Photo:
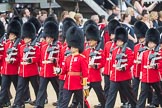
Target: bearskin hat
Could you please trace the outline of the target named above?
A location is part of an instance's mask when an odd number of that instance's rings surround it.
[[[20,21],[14,20],[10,22],[7,28],[7,34],[13,33],[14,34],[18,37],[16,38],[19,38],[21,34],[21,24],[18,22]]]
[[[74,47],[79,49],[79,53],[82,53],[84,49],[84,43],[85,39],[84,38],[84,34],[82,30],[76,26],[73,26],[69,28],[66,34],[66,38],[68,46],[70,47]]]
[[[63,22],[62,35],[64,40],[66,37],[66,33],[68,29],[72,26],[76,26],[77,24],[76,25],[75,21],[71,18],[68,17],[64,19]]]
[[[50,37],[56,39],[54,40],[58,40],[58,37],[59,33],[57,23],[56,25],[53,21],[49,21],[45,23],[44,28],[44,36],[46,37]]]
[[[89,24],[93,24],[97,26],[97,23],[95,21],[91,20],[87,20],[84,24],[83,26],[84,32],[86,31],[87,27]]]
[[[143,22],[141,21],[136,21],[134,25],[134,31],[138,39],[139,38],[144,38],[146,33],[148,29],[147,25]]]
[[[44,22],[44,24],[49,21],[53,21],[54,23],[58,24],[57,20],[52,16],[50,16],[46,18]]]
[[[119,23],[120,22],[114,19],[112,20],[108,23],[108,30],[110,35],[113,34],[115,34],[115,29],[119,26],[121,26],[121,24]]]
[[[85,32],[86,38],[87,40],[91,40],[100,41],[100,32],[98,28],[99,27],[93,24],[89,24],[89,26],[88,24]]]
[[[160,32],[160,44],[162,44],[162,26],[160,26],[156,29]]]
[[[25,23],[24,23],[21,30],[22,34],[21,33],[22,38],[29,38],[34,39],[36,35],[36,29],[33,23],[27,22]]]
[[[146,46],[148,46],[148,42],[154,42],[155,44],[159,44],[160,40],[159,42],[160,38],[160,33],[157,29],[151,28],[147,30],[146,35]]]
[[[36,33],[38,33],[39,29],[40,29],[41,25],[40,21],[36,18],[34,17],[30,17],[32,18],[29,18],[28,22],[29,22],[33,23],[36,29]]]
[[[118,40],[120,40],[124,42],[125,44],[128,40],[128,33],[125,28],[121,27],[117,27],[115,30],[115,42]]]
[[[10,21],[10,22],[14,20],[17,20],[22,26],[23,22],[22,19],[18,16],[13,17]]]
[[[157,27],[157,29],[160,33],[161,35],[162,31],[162,26],[158,26],[160,27]]]
[[[1,20],[0,22],[0,37],[2,37],[3,36],[5,32],[5,28]]]

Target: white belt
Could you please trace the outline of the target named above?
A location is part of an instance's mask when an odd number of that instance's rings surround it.
[[[150,69],[153,68],[149,65],[145,65],[144,68],[146,69]]]
[[[21,62],[21,65],[27,65],[32,63],[26,62]]]
[[[42,64],[46,64],[53,63],[53,62],[48,60],[44,60],[43,62],[42,60]]]
[[[134,60],[134,63],[139,64],[142,62],[138,60]]]
[[[110,57],[105,59],[108,61],[112,60],[112,58]]]

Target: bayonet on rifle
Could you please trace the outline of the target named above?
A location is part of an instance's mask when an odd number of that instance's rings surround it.
[[[149,55],[149,60],[151,60],[150,65],[152,67],[156,65],[155,61],[156,63],[156,59],[157,60],[161,59],[162,57],[159,56],[159,52],[160,46],[159,44],[155,49],[155,52],[154,53]]]
[[[123,59],[123,57],[126,57],[125,53],[126,49],[128,43],[126,42],[122,48],[121,53],[116,55],[117,64],[114,66],[118,69],[121,69],[127,65],[128,64],[121,64],[127,62],[127,59]]]
[[[18,55],[17,54],[17,49],[18,51],[17,46],[19,44],[20,40],[20,38],[17,38],[12,47],[13,48],[8,48],[7,53],[6,51],[7,55],[6,61],[14,61],[16,59],[11,57]]]

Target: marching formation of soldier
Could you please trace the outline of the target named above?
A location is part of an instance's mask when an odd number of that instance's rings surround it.
[[[2,22],[0,22],[0,60],[1,72],[0,108],[11,106],[10,108],[25,108],[25,103],[30,103],[35,108],[44,108],[44,106],[47,102],[48,98],[47,86],[50,81],[56,93],[57,102],[52,103],[58,108],[67,108],[71,99],[73,100],[70,108],[90,108],[90,105],[87,99],[91,89],[93,88],[100,104],[95,106],[95,108],[114,108],[118,90],[120,95],[122,105],[121,108],[145,108],[147,98],[148,100],[149,108],[155,108],[159,106],[162,107],[162,49],[161,27],[156,28],[150,27],[141,20],[136,21],[133,26],[129,25],[130,20],[130,16],[126,14],[123,17],[123,22],[121,23],[113,17],[106,25],[102,23],[97,23],[95,14],[91,20],[86,21],[83,26],[80,26],[81,21],[79,19],[75,21],[71,18],[66,16],[66,12],[65,11],[63,21],[59,24],[53,16],[46,17],[42,25],[36,17],[31,17],[25,23],[18,17],[13,17],[8,24],[6,31]],[[13,104],[11,105],[10,100],[11,97],[10,90],[11,83],[13,83],[16,93]],[[36,97],[34,101],[31,101],[30,95],[29,82],[31,82]],[[76,19],[81,17],[81,13],[75,16]],[[103,78],[104,82],[104,88],[101,83]],[[140,92],[138,94],[140,82],[141,86]]]

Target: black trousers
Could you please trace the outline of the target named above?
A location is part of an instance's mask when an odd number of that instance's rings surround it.
[[[26,100],[31,99],[30,92],[29,85],[27,85],[24,90],[24,101],[28,101]]]
[[[101,104],[101,107],[104,108],[106,100],[103,89],[102,90],[101,82],[91,82],[90,85],[89,91],[93,88],[97,96],[98,100]],[[76,98],[75,94],[73,95],[73,99],[72,103],[76,105],[80,104],[79,103]]]
[[[119,90],[120,87],[122,89],[124,94],[125,94],[128,99],[129,103],[131,104],[132,108],[135,108],[136,104],[136,100],[132,91],[133,91],[131,85],[130,84],[130,80],[128,80],[119,82],[110,81],[110,87],[108,97],[106,101],[105,108],[114,108],[115,103],[117,95],[117,93]]]
[[[155,92],[153,92],[152,100],[151,105],[154,105],[159,106],[159,101],[157,96]]]
[[[84,101],[83,92],[83,90],[82,89],[78,90],[71,90],[63,89],[63,100],[60,104],[60,107],[58,108],[68,108],[68,105],[70,101],[72,94],[74,93],[75,96],[78,102],[80,103],[81,107],[82,108],[83,108],[83,104],[84,104],[84,108],[88,108],[88,107]]]
[[[63,98],[63,90],[64,82],[66,81],[62,80],[59,80],[59,93],[58,106],[57,104],[58,108],[60,108],[60,103],[62,102]]]
[[[108,96],[110,85],[110,76],[108,75],[104,75],[104,84],[105,82],[104,87],[104,91],[106,99],[108,98]],[[119,92],[121,101],[121,103],[125,103],[128,102],[127,98],[123,92],[122,93],[123,90],[119,88]]]
[[[149,94],[150,96],[149,91],[150,86],[154,89],[157,96],[160,104],[162,108],[162,90],[160,86],[160,82],[152,83],[143,83],[142,81],[141,86],[141,90],[138,102],[137,101],[137,105],[136,108],[144,108],[145,107],[146,99],[148,96]]]
[[[154,105],[158,106],[159,105],[159,101],[157,96],[155,92],[154,91],[151,104]],[[160,83],[160,87],[162,88],[162,80]]]
[[[35,75],[37,76],[25,77],[23,77],[19,76],[18,79],[18,83],[16,92],[16,96],[14,102],[15,105],[19,105],[20,106],[24,104],[24,97],[23,96],[25,92],[24,91],[27,86],[28,84],[29,86],[29,81],[30,81],[32,86],[34,90],[35,96],[37,96],[38,90],[39,87],[37,77],[39,76]]]
[[[44,103],[47,95],[46,94],[47,84],[48,86],[49,81],[50,81],[56,93],[57,97],[58,100],[59,94],[59,90],[58,77],[54,77],[48,78],[40,77],[40,81],[39,90],[37,96],[36,102],[36,106],[40,106],[44,107]]]
[[[1,83],[2,77],[0,73],[0,75],[0,85],[1,87]]]
[[[15,75],[2,75],[1,91],[0,92],[0,104],[3,104],[5,102],[9,102],[10,100],[8,94],[10,91],[9,91],[11,83],[12,81],[16,91],[17,83],[17,77],[19,76]]]
[[[104,91],[106,99],[108,98],[108,94],[110,86],[110,76],[108,75],[104,75]]]
[[[136,100],[138,96],[139,85],[140,83],[140,79],[139,78],[135,78],[132,80],[133,92],[135,95]],[[153,96],[153,92],[151,87],[149,87],[149,94],[147,98],[148,98],[148,102],[147,100],[148,104],[150,104],[152,103],[152,99],[154,99]]]
[[[140,79],[135,77],[134,78],[132,81],[133,92],[135,96],[136,100],[138,96],[139,85],[140,83]]]
[[[90,82],[90,91],[92,87],[93,88],[97,96],[98,100],[101,104],[102,108],[104,108],[106,100],[103,89],[102,88],[100,80],[99,82]]]

